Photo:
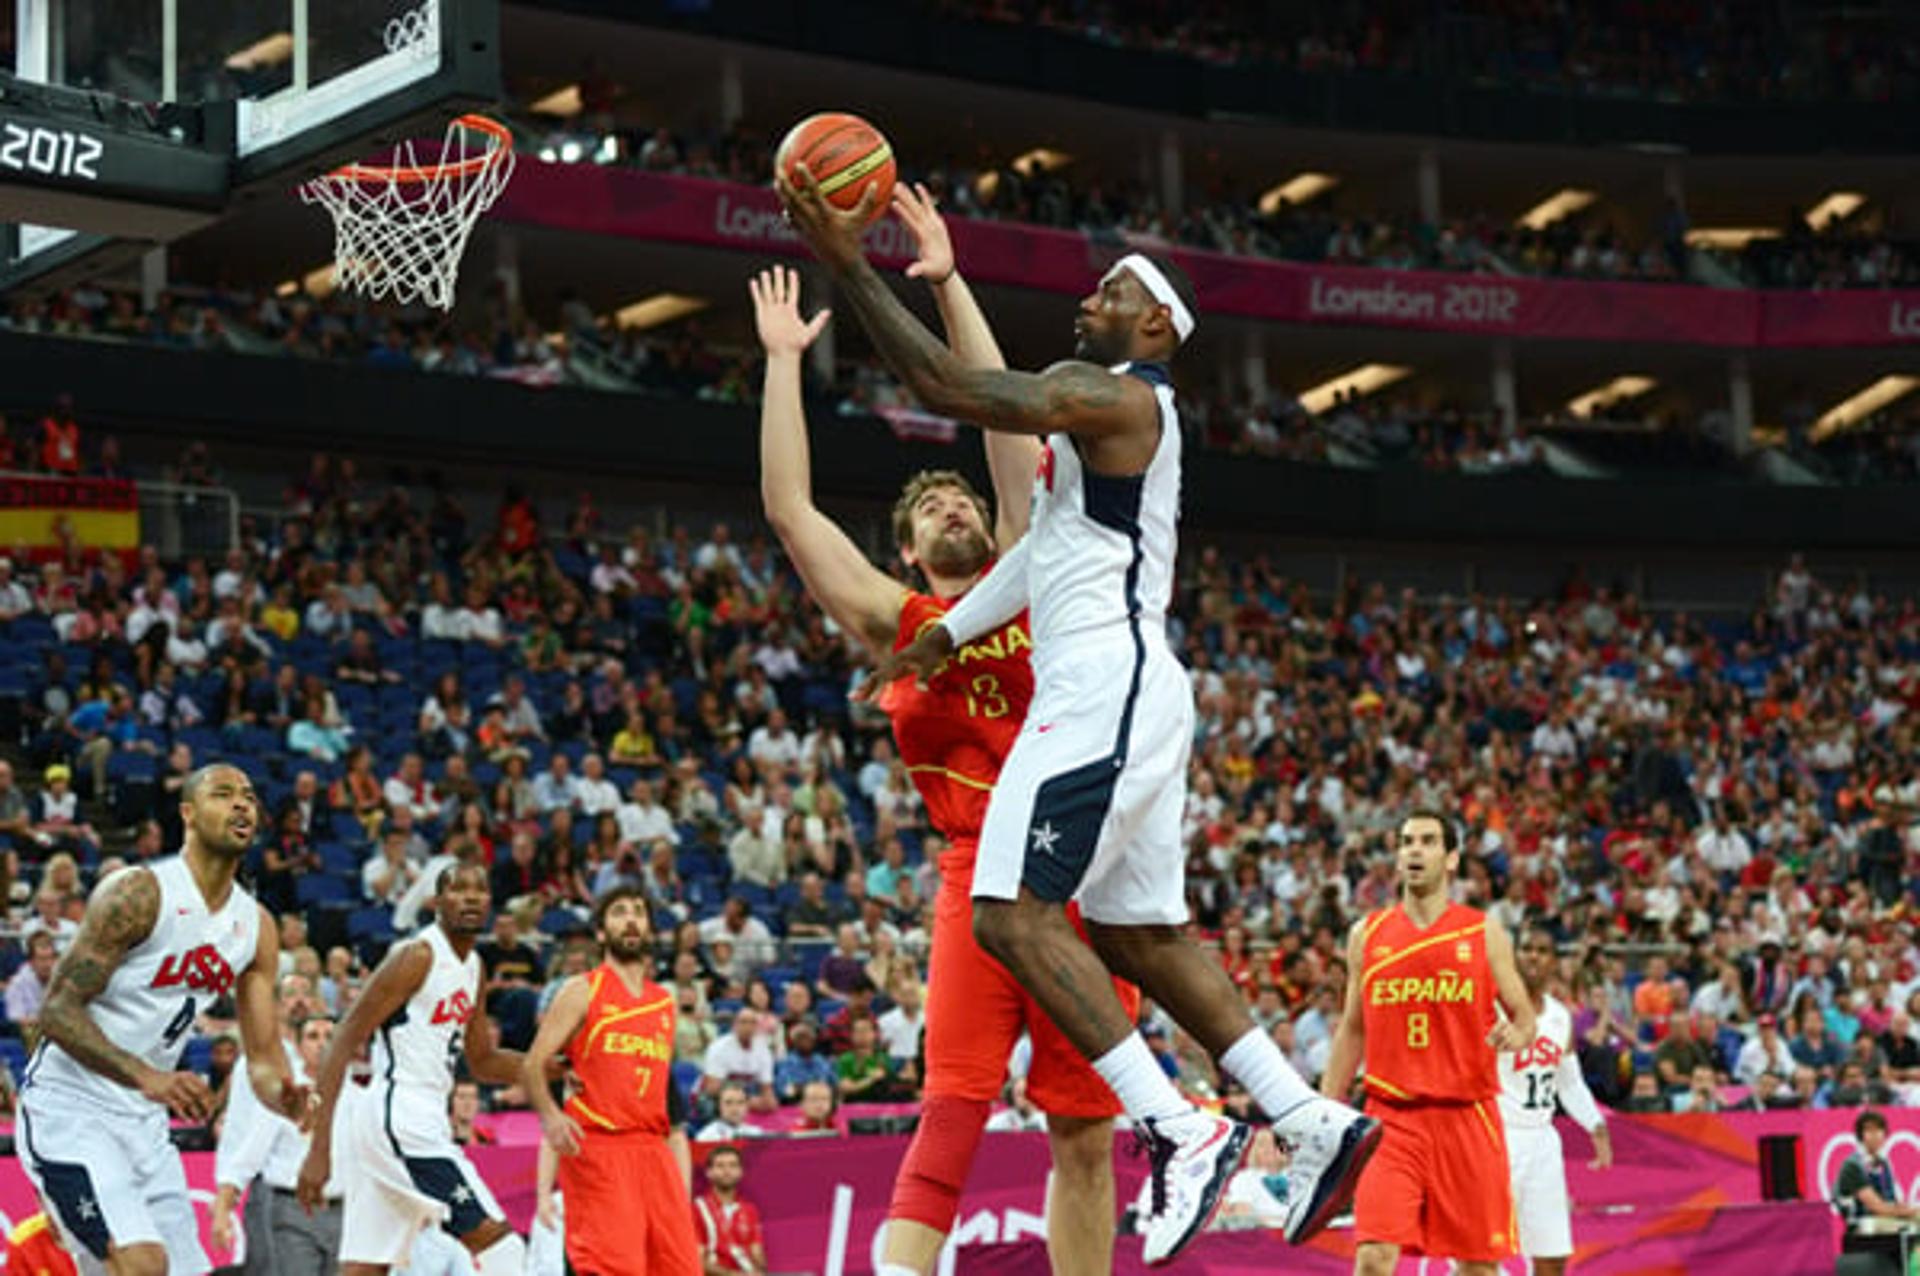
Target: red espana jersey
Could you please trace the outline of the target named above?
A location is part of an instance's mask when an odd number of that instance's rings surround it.
[[[64,1249],[46,1213],[36,1213],[13,1228],[7,1239],[4,1267],[9,1276],[74,1276],[77,1270],[74,1261]]]
[[[1399,1103],[1469,1103],[1498,1096],[1497,1056],[1485,1039],[1495,1023],[1495,990],[1485,942],[1486,918],[1480,911],[1453,903],[1427,928],[1416,927],[1399,904],[1372,915],[1363,933],[1361,991],[1365,1041],[1365,1085],[1372,1096]]]
[[[721,1201],[717,1194],[710,1190],[694,1197],[695,1233],[703,1250],[717,1265],[734,1271],[745,1272],[753,1270],[752,1246],[764,1243],[761,1220],[755,1205],[737,1197],[731,1207]]]
[[[964,856],[964,867],[969,870],[992,788],[1027,715],[1034,687],[1030,658],[1032,643],[1024,611],[1002,629],[960,647],[920,690],[911,678],[890,684],[878,703],[892,720],[899,753],[924,802],[931,822]],[[894,649],[904,648],[947,612],[949,602],[913,591],[903,603]]]
[[[587,1016],[566,1049],[579,1088],[564,1106],[586,1131],[651,1134],[664,1137],[669,1131],[668,1100],[676,1025],[675,999],[670,990],[649,981],[635,995],[611,964],[603,964],[588,975],[590,994]]]

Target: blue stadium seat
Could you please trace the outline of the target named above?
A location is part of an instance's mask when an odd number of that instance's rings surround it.
[[[366,941],[391,942],[395,935],[392,919],[392,910],[384,905],[355,908],[348,916],[347,931],[349,940],[357,944]]]
[[[296,882],[296,900],[303,908],[328,903],[347,903],[358,894],[357,887],[351,887],[343,878],[327,873],[309,873],[299,876]]]
[[[362,869],[366,856],[343,841],[325,841],[316,846],[326,872],[343,878],[357,875]],[[360,831],[356,820],[356,835]]]

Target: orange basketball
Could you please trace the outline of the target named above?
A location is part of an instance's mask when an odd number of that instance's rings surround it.
[[[794,166],[805,163],[829,203],[846,210],[856,209],[869,186],[877,189],[870,220],[885,214],[897,176],[892,148],[884,135],[860,117],[846,113],[830,112],[813,115],[799,122],[788,132],[775,155],[775,170],[794,181]]]

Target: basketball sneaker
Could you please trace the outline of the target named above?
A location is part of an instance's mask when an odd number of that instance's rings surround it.
[[[1275,1135],[1290,1151],[1285,1231],[1289,1242],[1296,1245],[1312,1237],[1350,1207],[1362,1170],[1378,1148],[1383,1132],[1380,1122],[1332,1099],[1316,1098],[1302,1103],[1273,1125]]]
[[[1162,1121],[1147,1119],[1138,1124],[1150,1161],[1148,1213],[1144,1221],[1143,1260],[1152,1267],[1168,1263],[1210,1223],[1224,1198],[1225,1190],[1245,1154],[1252,1130],[1240,1122],[1195,1111]]]

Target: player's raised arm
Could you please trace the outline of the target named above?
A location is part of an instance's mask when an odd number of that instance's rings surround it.
[[[308,1088],[295,1083],[280,1037],[275,993],[280,951],[277,923],[264,905],[260,909],[254,962],[240,972],[235,985],[239,1024],[249,1083],[263,1106],[296,1122],[302,1118],[309,1095]]]
[[[1327,1064],[1320,1083],[1321,1094],[1344,1102],[1364,1055],[1364,1009],[1362,998],[1365,917],[1350,927],[1347,949],[1348,978],[1341,1020],[1330,1046]]]
[[[88,1012],[88,1005],[103,993],[113,973],[131,949],[150,936],[158,918],[161,896],[160,885],[151,870],[136,866],[111,875],[96,890],[88,904],[78,934],[52,972],[40,1017],[41,1032],[81,1065],[114,1082],[136,1090],[180,1116],[194,1120],[204,1119],[211,1111],[212,1097],[204,1080],[189,1072],[162,1073],[109,1039]]]
[[[892,210],[917,239],[918,259],[907,267],[906,274],[926,280],[931,287],[951,351],[968,368],[1002,371],[1007,364],[984,314],[959,270],[946,225],[925,185],[895,187]],[[984,445],[995,496],[996,545],[1003,554],[1024,535],[1029,520],[1031,488],[1042,448],[1034,436],[986,431]]]
[[[859,236],[875,196],[870,188],[860,208],[846,213],[829,207],[803,166],[798,187],[779,177],[777,184],[791,219],[834,275],[839,289],[894,372],[929,410],[973,423],[983,429],[1035,435],[1065,432],[1088,438],[1157,437],[1160,416],[1154,394],[1143,380],[1116,376],[1093,362],[1061,362],[1039,374],[968,368],[909,311],[862,255]],[[1102,297],[1113,281],[1102,284]]]
[[[1537,1024],[1531,997],[1516,966],[1512,938],[1495,916],[1488,912],[1485,925],[1487,955],[1497,991],[1508,1018],[1496,1024],[1487,1038],[1495,1050],[1503,1052],[1521,1049],[1533,1042],[1537,1034]]]
[[[798,310],[799,277],[791,268],[774,267],[749,280],[758,331],[767,356],[761,415],[761,488],[765,513],[812,596],[843,629],[859,637],[872,651],[883,652],[891,648],[906,590],[868,560],[852,540],[816,507],[812,499],[809,446],[801,390],[801,356],[825,324],[827,310],[803,323]]]
[[[310,1103],[308,1119],[312,1142],[300,1172],[297,1191],[302,1204],[310,1210],[322,1207],[331,1167],[331,1138],[334,1112],[349,1063],[363,1050],[378,1027],[401,1009],[422,986],[432,966],[432,953],[425,942],[416,940],[394,945],[374,973],[367,985],[336,1030],[313,1079],[317,1102]]]
[[[591,990],[585,977],[575,975],[566,981],[541,1019],[536,1036],[523,1058],[520,1080],[527,1092],[531,1105],[541,1121],[545,1143],[561,1155],[573,1155],[579,1151],[580,1126],[556,1103],[547,1082],[547,1069],[583,1024],[591,1001]]]

